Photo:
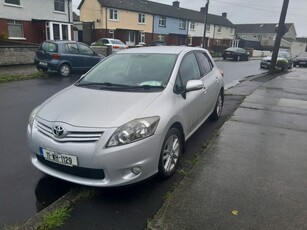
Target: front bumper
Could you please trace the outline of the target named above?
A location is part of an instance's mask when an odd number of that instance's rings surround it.
[[[39,131],[34,122],[32,130],[28,125],[27,132],[28,142],[32,151],[30,155],[31,161],[36,168],[45,173],[58,178],[75,183],[89,186],[102,187],[120,186],[135,183],[143,180],[157,173],[158,171],[158,165],[163,137],[160,135],[154,135],[147,138],[127,145],[105,148],[106,143],[115,130],[115,128],[105,130],[100,139],[96,142],[87,143],[69,142],[59,142],[45,135]],[[44,159],[40,151],[40,147],[51,150],[58,153],[62,153],[76,156],[78,160],[78,166],[73,167],[61,165],[52,162],[44,163]],[[88,173],[82,174],[69,173],[73,170],[81,171],[84,170]],[[100,175],[97,177],[87,176],[89,171]],[[141,172],[137,174],[133,173],[133,169],[137,167]]]

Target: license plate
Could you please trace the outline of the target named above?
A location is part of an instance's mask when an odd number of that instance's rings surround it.
[[[42,66],[47,66],[47,63],[45,62],[39,62],[39,65]]]
[[[60,153],[55,152],[51,150],[40,147],[40,155],[44,157],[46,160],[54,162],[60,164],[68,166],[76,166],[78,165],[77,158],[76,156]]]
[[[231,54],[231,52],[226,52],[226,54]]]
[[[300,62],[300,64],[307,64],[307,62]]]

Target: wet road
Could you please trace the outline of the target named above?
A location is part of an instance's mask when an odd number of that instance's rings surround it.
[[[226,88],[229,88],[226,86],[232,86],[237,84],[238,82],[246,77],[263,73],[267,72],[269,70],[261,69],[260,68],[260,60],[256,60],[244,61],[240,62],[229,60],[217,61],[216,63],[219,68],[224,72],[224,80]]]
[[[20,225],[29,218],[65,193],[71,188],[71,184],[45,176],[35,169],[31,164],[29,158],[29,150],[26,140],[26,128],[28,121],[28,117],[33,108],[40,104],[49,97],[55,93],[76,81],[80,75],[75,75],[68,79],[63,79],[56,76],[42,79],[0,84],[0,136],[1,140],[0,159],[1,164],[0,171],[0,230],[5,226]],[[206,123],[189,141],[188,146],[188,153],[183,161],[189,162],[189,159],[195,158],[194,154],[201,150],[204,140],[208,140],[213,135],[214,131],[220,127],[227,118],[235,109],[241,98],[231,97],[227,97],[225,103],[223,118],[217,123]],[[152,181],[145,183],[140,191],[146,194],[156,198],[157,200],[145,199],[147,196],[137,193],[139,203],[149,208],[144,214],[150,216],[163,201],[163,195],[172,189],[173,182],[180,181],[181,176],[178,173],[177,176],[163,183]],[[253,69],[257,73],[259,64],[255,61],[245,62],[227,62],[221,61],[217,64],[224,70],[226,84],[230,76],[237,77],[244,77],[250,75],[249,71],[245,76],[241,71]],[[123,210],[128,211],[128,207],[131,209],[137,209],[137,207],[122,204]],[[115,196],[122,196],[122,191],[118,191]],[[107,208],[104,212],[108,213]],[[241,63],[243,67],[239,67]]]

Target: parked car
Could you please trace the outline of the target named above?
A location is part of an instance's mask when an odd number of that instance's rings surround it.
[[[224,85],[222,72],[218,69],[210,55],[205,49],[179,46],[175,47],[152,47],[136,48],[120,51],[106,58],[83,76],[79,81],[58,93],[33,110],[30,116],[27,131],[28,142],[31,149],[31,160],[34,166],[46,174],[79,184],[102,187],[125,185],[137,182],[157,174],[164,178],[170,177],[175,171],[186,141],[209,117],[216,121],[221,115],[224,97]]]
[[[129,48],[126,44],[121,41],[117,39],[109,38],[102,38],[92,43],[91,46],[111,46],[112,48],[112,53],[117,52],[117,51]]]
[[[292,68],[293,62],[291,54],[287,51],[281,50],[278,53],[277,61],[280,60],[285,60],[288,64],[288,68]],[[260,64],[260,68],[269,68],[271,64],[272,54],[271,55],[266,57],[261,60]]]
[[[149,45],[150,46],[166,46],[166,45],[165,41],[159,40],[153,40],[155,41],[151,41]]]
[[[297,66],[301,67],[303,66],[307,67],[307,52],[303,52],[305,53],[300,54],[298,57],[294,58],[293,62],[293,66],[295,67]]]
[[[227,59],[232,59],[238,61],[246,61],[250,60],[250,53],[245,50],[245,49],[237,47],[230,47],[225,50],[222,55],[224,60]]]
[[[99,54],[98,54],[90,48],[90,47],[83,43],[72,41],[55,41],[47,40],[49,41],[44,41],[36,52],[34,62],[37,68],[37,69],[45,71],[50,70],[58,71],[62,77],[68,77],[72,71],[87,71],[99,62],[105,57]]]

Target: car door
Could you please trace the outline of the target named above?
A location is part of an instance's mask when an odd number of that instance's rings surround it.
[[[79,48],[77,44],[78,43],[67,43],[64,45],[65,53],[65,58],[70,64],[73,70],[78,70],[82,68],[83,63],[82,59],[82,55],[80,53]]]
[[[100,59],[98,55],[95,55],[95,52],[89,47],[84,44],[79,43],[78,45],[79,45],[80,54],[82,55],[83,64],[82,67],[86,70],[91,68],[95,65],[100,61]]]
[[[174,91],[178,96],[173,106],[177,107],[179,113],[183,120],[184,130],[187,136],[195,129],[201,118],[203,108],[201,108],[204,91],[202,90],[193,91],[186,93],[185,97],[182,96],[183,91],[184,92],[186,85],[189,80],[201,79],[200,69],[196,58],[194,53],[190,52],[184,56],[181,62],[178,72],[174,87]]]
[[[199,105],[202,109],[202,118],[204,119],[208,117],[214,109],[219,92],[220,88],[220,83],[221,79],[219,79],[220,76],[214,70],[214,66],[211,60],[208,55],[204,52],[200,52],[202,51],[196,53],[197,60],[200,67],[201,75],[201,80],[203,81],[204,87],[204,92],[202,95],[202,103],[203,104]]]

